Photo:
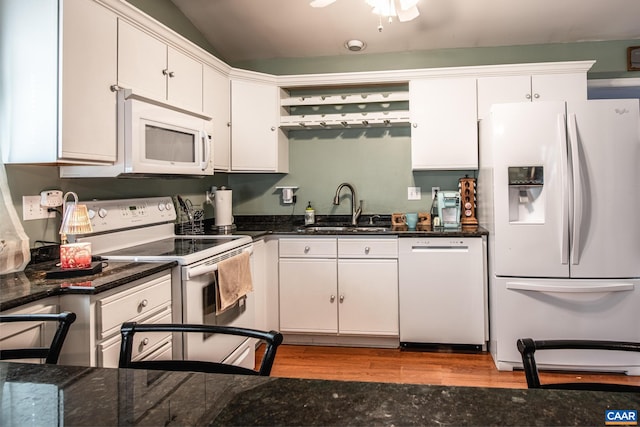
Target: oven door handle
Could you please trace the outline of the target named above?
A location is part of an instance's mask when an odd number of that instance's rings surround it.
[[[183,280],[188,280],[196,277],[215,272],[218,268],[218,263],[212,264],[205,264],[194,267],[188,267],[183,270]],[[253,246],[243,249],[243,252],[249,252],[249,254],[253,254]]]
[[[208,265],[207,264],[195,267],[185,269],[183,275],[183,279],[186,280],[192,279],[196,277],[211,273],[217,271],[218,267],[217,263]]]

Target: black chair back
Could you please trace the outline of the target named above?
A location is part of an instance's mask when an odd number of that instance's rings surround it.
[[[44,359],[46,364],[57,364],[61,350],[71,325],[76,319],[76,314],[72,312],[63,312],[58,314],[18,314],[0,315],[0,323],[21,322],[58,322],[57,329],[49,347],[41,347],[10,349],[0,349],[0,360],[27,359],[33,359],[37,358]]]
[[[192,324],[139,324],[135,322],[127,322],[122,325],[121,330],[122,338],[119,363],[119,368],[132,368],[177,371],[192,371],[201,372],[269,376],[274,362],[278,346],[282,343],[283,337],[281,333],[274,331],[268,332],[246,328]],[[137,332],[161,332],[184,333],[223,334],[241,336],[260,339],[266,343],[265,352],[259,370],[254,370],[228,364],[205,361],[183,360],[150,360],[132,361],[133,336]]]
[[[636,386],[624,384],[592,383],[557,383],[541,384],[535,358],[535,354],[536,350],[559,350],[566,349],[623,351],[640,352],[640,343],[633,342],[586,340],[534,340],[530,338],[523,338],[517,340],[517,346],[522,358],[528,388],[587,390],[634,392],[640,392],[640,386]]]

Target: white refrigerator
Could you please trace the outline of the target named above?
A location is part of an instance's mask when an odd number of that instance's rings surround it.
[[[539,102],[493,105],[488,119],[480,124],[480,168],[478,178],[478,211],[481,225],[489,230],[490,341],[489,347],[498,368],[508,370],[521,365],[521,359],[516,347],[517,338],[550,339],[590,339],[640,341],[640,171],[640,99],[572,102]],[[541,353],[537,358],[539,366],[548,368],[617,371],[640,376],[640,355],[633,353],[576,352],[567,350]]]

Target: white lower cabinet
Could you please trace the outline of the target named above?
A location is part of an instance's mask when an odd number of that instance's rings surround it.
[[[172,323],[171,296],[171,273],[167,270],[106,292],[94,295],[65,295],[61,300],[61,310],[74,311],[78,317],[70,330],[59,363],[103,367],[117,367],[121,340],[120,329],[122,323],[130,321],[149,323]],[[135,334],[133,353],[134,360],[151,359],[172,359],[172,337],[171,333]]]
[[[35,347],[45,347],[49,346],[57,328],[57,322],[20,322],[16,323],[6,323],[0,324],[0,349],[30,348]],[[32,303],[10,310],[1,313],[3,314],[50,314],[59,312],[58,305],[58,297],[51,297],[40,301]],[[44,363],[44,359],[20,359],[19,362],[24,363]]]
[[[337,268],[336,259],[304,259],[289,258],[280,260],[280,327],[281,331],[319,333],[338,333],[337,307]]]
[[[279,282],[280,288],[280,331],[301,334],[321,334],[355,336],[398,336],[398,311],[397,240],[393,238],[353,238],[340,236],[328,238],[280,238]]]
[[[398,284],[397,259],[339,259],[338,264],[339,290],[339,332],[345,334],[369,334],[398,336]]]

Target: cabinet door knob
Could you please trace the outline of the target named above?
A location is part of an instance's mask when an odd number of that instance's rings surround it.
[[[169,75],[169,70],[167,69],[163,69],[162,72],[162,74],[166,76]]]
[[[275,131],[276,129],[275,125],[274,127],[273,125],[270,129],[271,131]]]
[[[334,302],[336,297],[334,296],[336,295],[331,295],[330,298],[330,302],[332,303]]]
[[[305,246],[304,251],[304,253],[308,253],[310,251],[310,247],[309,246]]]
[[[141,343],[144,347],[145,346],[149,344],[149,338],[144,338]]]
[[[345,298],[345,297],[344,295],[340,295],[340,299],[339,297],[340,303],[343,303]]]
[[[141,301],[139,305],[140,305],[141,308],[147,307],[148,305],[148,301],[149,300],[145,299]]]
[[[526,99],[531,99],[531,94],[526,94],[525,98],[526,96]]]
[[[535,95],[534,93],[534,98],[537,99],[541,96],[540,95],[536,93]]]
[[[418,124],[416,123],[412,123],[412,127],[415,128],[419,127],[418,126]]]
[[[365,247],[364,250],[365,254],[369,254],[370,250],[370,247]]]

